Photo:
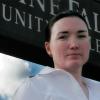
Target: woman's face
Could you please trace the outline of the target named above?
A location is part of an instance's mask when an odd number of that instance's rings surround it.
[[[53,59],[54,62],[54,66],[58,68],[65,69],[69,70],[76,67],[76,68],[78,67],[82,67],[86,62],[88,60],[90,47],[89,35],[87,27],[84,21],[77,17],[65,17],[61,19],[56,22],[53,26],[51,30],[51,37],[50,42],[46,42],[45,45],[47,52]]]

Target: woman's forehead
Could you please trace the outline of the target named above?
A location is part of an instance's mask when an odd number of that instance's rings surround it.
[[[65,17],[61,19],[56,22],[55,23],[52,27],[51,32],[59,31],[57,32],[62,31],[70,31],[74,30],[72,31],[83,30],[88,30],[88,29],[84,21],[81,19],[77,17]]]
[[[57,24],[58,25],[67,23],[66,24],[68,23],[69,25],[71,23],[72,24],[76,23],[74,24],[79,23],[81,23],[79,24],[84,23],[86,25],[84,21],[80,18],[75,16],[72,16],[68,17],[64,17],[58,20],[54,23],[52,27]]]

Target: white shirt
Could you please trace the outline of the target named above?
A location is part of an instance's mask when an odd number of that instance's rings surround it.
[[[88,100],[88,98],[87,98],[79,84],[72,75],[65,71],[60,69],[56,69],[47,67],[43,69],[39,74],[34,77],[30,78],[27,78],[26,80],[17,92],[14,98],[14,100]],[[96,81],[85,78],[84,79],[85,83],[86,83],[89,90],[89,100],[100,100],[100,83]]]

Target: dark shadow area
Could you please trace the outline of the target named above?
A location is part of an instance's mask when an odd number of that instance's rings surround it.
[[[96,80],[100,81],[100,66],[95,65],[90,63],[88,63],[84,65],[83,70],[83,76]]]
[[[0,52],[6,54],[20,58],[26,60],[37,63],[45,65],[51,65],[52,61],[51,60],[46,53],[44,48],[41,48],[31,45],[21,42],[14,40],[13,39],[2,36],[0,36]]]

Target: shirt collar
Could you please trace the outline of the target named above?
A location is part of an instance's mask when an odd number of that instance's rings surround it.
[[[44,74],[49,74],[57,70],[55,68],[51,68],[51,67],[46,66],[38,73],[39,75]]]
[[[59,73],[65,75],[66,74],[70,77],[74,78],[75,79],[70,73],[61,69],[49,67],[50,66],[46,66],[37,74],[40,75],[46,75],[55,73],[55,74]],[[82,77],[82,79],[86,84],[89,88],[89,84],[90,80],[84,77]]]
[[[46,66],[37,74],[40,75],[45,75],[54,74],[55,72],[55,74],[59,73],[61,75],[66,75],[67,73],[67,76],[74,78],[70,73],[62,69],[54,68],[47,66]]]

